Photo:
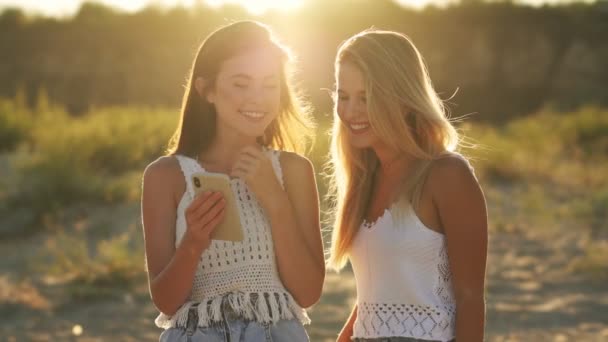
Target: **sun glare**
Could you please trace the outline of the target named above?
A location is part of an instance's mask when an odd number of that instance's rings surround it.
[[[40,13],[48,15],[52,15],[63,16],[72,14],[76,12],[83,2],[88,1],[100,3],[119,9],[130,12],[136,12],[149,5],[158,5],[169,8],[176,6],[191,7],[199,3],[203,3],[212,7],[220,7],[227,4],[232,4],[241,6],[254,15],[260,15],[269,10],[290,11],[296,10],[304,5],[307,0],[55,0],[51,1],[29,0],[0,0],[0,10],[5,7],[18,7],[23,8],[34,13]],[[441,7],[458,1],[460,0],[392,0],[405,7],[416,8],[420,9],[431,3]],[[581,2],[589,3],[598,0],[513,0],[517,3],[523,3],[535,6],[539,6],[547,3],[554,4],[580,1]]]
[[[212,7],[219,7],[226,4],[233,4],[241,6],[253,15],[259,15],[269,10],[289,11],[294,10],[302,6],[306,0],[87,0],[99,3],[130,12],[135,12],[149,5],[158,5],[169,8],[176,6],[191,7],[202,1],[205,4]],[[4,7],[21,7],[34,12],[60,16],[67,15],[76,12],[84,0],[58,0],[50,1],[28,0],[0,0],[0,10]]]
[[[440,6],[444,6],[453,3],[457,2],[457,0],[396,0],[395,2],[403,6],[412,8],[421,9],[426,6],[432,3],[433,4]]]
[[[213,7],[217,7],[221,6],[225,4],[236,4],[241,6],[253,14],[261,14],[267,11],[272,9],[286,11],[295,9],[299,7],[303,4],[304,0],[279,0],[281,1],[273,0],[206,0],[205,2],[209,5]]]

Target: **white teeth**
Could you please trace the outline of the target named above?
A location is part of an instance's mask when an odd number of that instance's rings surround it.
[[[354,130],[361,130],[369,127],[371,125],[367,124],[349,124],[350,128]]]
[[[242,114],[248,117],[256,119],[262,118],[265,114],[265,112],[244,111],[241,111]]]

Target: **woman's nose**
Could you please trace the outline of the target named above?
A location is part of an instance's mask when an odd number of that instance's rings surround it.
[[[344,104],[344,108],[343,113],[344,119],[346,119],[350,121],[355,119],[361,116],[366,111],[360,107],[362,106],[356,102],[358,101],[350,100]]]

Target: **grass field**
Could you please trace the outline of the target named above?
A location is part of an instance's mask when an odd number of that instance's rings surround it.
[[[149,108],[102,108],[77,118],[70,117],[60,108],[41,100],[36,109],[27,109],[19,99],[0,100],[0,303],[0,335],[8,341],[102,341],[113,340],[136,341],[157,339],[160,331],[152,324],[156,313],[147,293],[139,207],[141,173],[146,164],[161,155],[177,122],[175,111]],[[490,255],[488,265],[487,308],[487,341],[608,341],[608,212],[608,111],[588,106],[572,113],[540,112],[499,127],[472,123],[459,124],[459,129],[467,136],[462,152],[470,156],[487,198],[490,220]],[[351,271],[346,270],[339,274],[328,273],[322,299],[309,312],[314,323],[307,329],[312,341],[332,341],[349,313],[355,298],[355,286]],[[321,124],[318,139],[311,157],[320,172],[327,148],[326,125]],[[319,176],[320,193],[326,192],[325,180]]]

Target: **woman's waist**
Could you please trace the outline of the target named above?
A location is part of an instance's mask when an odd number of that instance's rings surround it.
[[[240,320],[262,322],[276,322],[282,319],[297,319],[304,324],[308,324],[309,320],[304,309],[299,306],[288,292],[278,291],[274,292],[257,292],[253,293],[235,292],[227,293],[213,297],[192,298],[183,304],[173,316],[167,316],[161,313],[156,320],[156,325],[166,329],[171,327],[184,326],[193,309],[197,313],[197,326],[208,326],[214,323],[229,320]]]
[[[419,293],[403,290],[398,293],[375,293],[357,290],[357,302],[372,307],[380,307],[384,305],[389,305],[405,307],[429,307],[436,308],[439,310],[452,310],[456,304],[452,298],[443,297],[434,292],[426,293]]]
[[[275,266],[270,264],[241,264],[225,265],[222,267],[202,267],[201,262],[195,274],[193,281],[191,297],[196,300],[235,292],[240,293],[284,292],[285,289],[281,281]]]
[[[366,302],[385,302],[426,304],[433,305],[437,305],[447,303],[452,304],[452,285],[450,279],[444,280],[437,276],[433,277],[417,276],[413,274],[400,274],[398,271],[390,275],[384,275],[380,276],[376,274],[357,272],[355,276],[358,298]]]
[[[453,339],[455,331],[456,308],[452,305],[440,305],[412,303],[368,302],[357,301],[357,318],[354,325],[353,337],[360,338],[377,338],[396,337],[417,338],[428,340],[447,341]]]
[[[361,316],[372,315],[377,315],[380,313],[392,313],[404,315],[415,313],[418,314],[429,314],[450,316],[455,315],[456,305],[447,303],[443,304],[425,301],[390,301],[368,300],[357,298],[356,304],[357,306],[358,312]]]

